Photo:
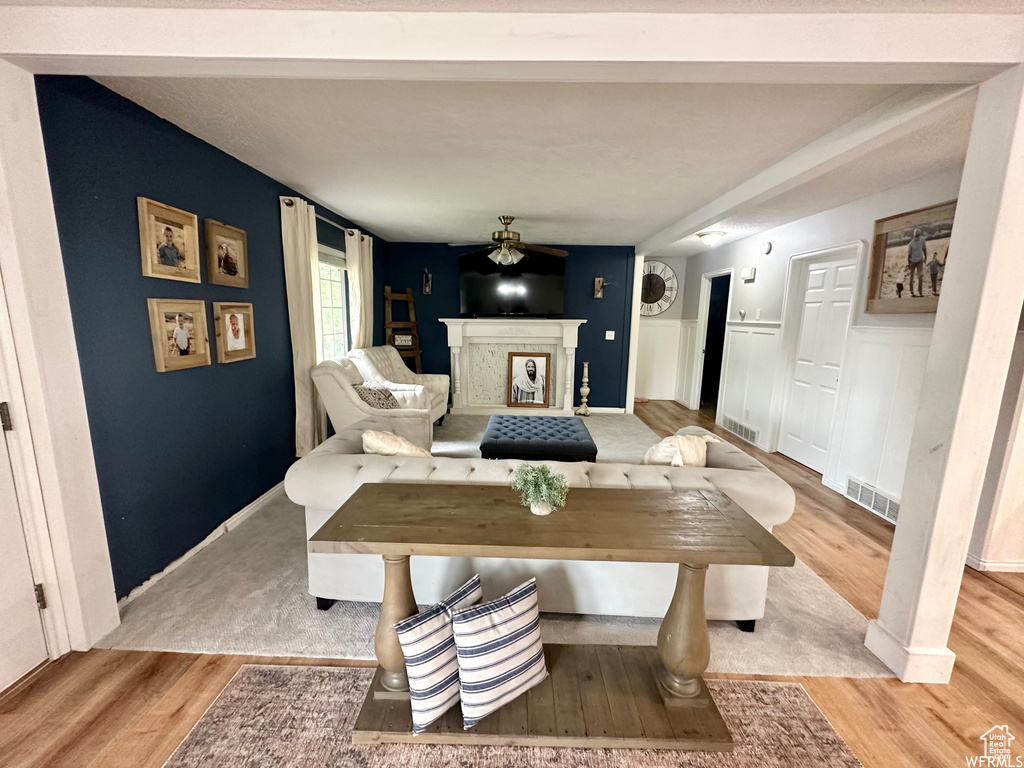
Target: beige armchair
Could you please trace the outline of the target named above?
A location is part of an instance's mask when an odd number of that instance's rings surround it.
[[[392,432],[429,451],[431,447],[433,422],[430,395],[422,385],[398,384],[396,389],[391,390],[400,407],[396,409],[374,409],[360,398],[354,387],[364,385],[364,379],[353,361],[345,357],[325,360],[313,369],[312,378],[335,431],[339,433],[351,427],[363,430],[372,429]],[[372,386],[376,382],[366,382]]]
[[[394,392],[400,390],[401,386],[420,385],[426,388],[430,398],[431,419],[442,421],[447,412],[450,380],[449,375],[439,374],[417,374],[409,370],[397,349],[392,346],[380,346],[353,350],[347,354],[367,382],[374,382]]]

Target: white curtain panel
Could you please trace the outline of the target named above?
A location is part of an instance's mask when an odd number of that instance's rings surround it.
[[[317,363],[317,343],[314,317],[319,312],[318,293],[318,245],[314,207],[301,198],[280,197],[284,263],[293,358],[296,411],[296,455],[302,457],[322,442],[325,436],[325,414],[310,374]]]
[[[353,349],[372,347],[373,325],[373,279],[372,256],[372,237],[363,234],[358,230],[346,230],[345,240],[346,248],[346,257],[349,285],[349,310]]]

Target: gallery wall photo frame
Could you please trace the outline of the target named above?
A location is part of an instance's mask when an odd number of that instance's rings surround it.
[[[507,407],[526,407],[545,408],[550,406],[550,353],[536,352],[508,352]]]
[[[150,277],[196,283],[201,283],[199,258],[198,218],[195,214],[143,197],[137,197],[142,275]]]
[[[207,318],[204,300],[158,299],[151,298],[147,300],[156,371],[165,372],[210,365],[211,361],[207,331]]]
[[[252,303],[213,302],[213,308],[215,333],[218,363],[227,363],[256,358],[254,316]]]
[[[205,219],[205,235],[208,267],[207,272],[209,282],[213,284],[243,288],[249,288],[249,279],[247,245],[247,236],[244,230],[210,219]]]
[[[881,219],[875,221],[865,308],[866,313],[885,314],[935,313],[937,309],[957,202],[955,200]]]

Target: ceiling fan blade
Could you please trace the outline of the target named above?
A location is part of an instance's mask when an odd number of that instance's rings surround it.
[[[466,257],[471,257],[481,255],[486,255],[492,253],[496,248],[496,246],[491,245],[480,248],[472,249],[458,254],[459,258]]]
[[[461,243],[446,243],[450,247],[477,247],[481,248],[488,247],[498,247],[497,244],[492,243],[476,242],[465,242]]]
[[[543,253],[556,256],[565,257],[569,254],[564,250],[545,246],[522,243],[520,243],[519,248],[523,250]]]

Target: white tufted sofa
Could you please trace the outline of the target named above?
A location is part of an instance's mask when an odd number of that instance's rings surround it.
[[[675,586],[676,566],[669,564],[437,557],[413,557],[411,568],[417,602],[434,604],[478,571],[482,576],[486,597],[498,596],[533,575],[537,576],[542,610],[558,612],[663,617]],[[285,477],[285,491],[292,501],[305,507],[307,536],[314,534],[361,484],[377,482],[507,484],[520,460],[386,457],[362,454],[357,431],[331,438],[292,466]],[[659,489],[667,490],[720,489],[768,529],[789,519],[796,503],[793,490],[775,474],[728,442],[709,443],[707,468],[576,462],[542,462],[566,476],[573,487]],[[380,601],[383,589],[383,567],[378,556],[355,554],[308,554],[309,592],[318,598],[361,601]],[[760,566],[710,566],[707,579],[706,606],[708,618],[743,621],[759,620],[764,614],[768,569]],[[707,434],[704,430],[690,426],[679,434]],[[623,526],[629,526],[630,509],[622,509]]]

